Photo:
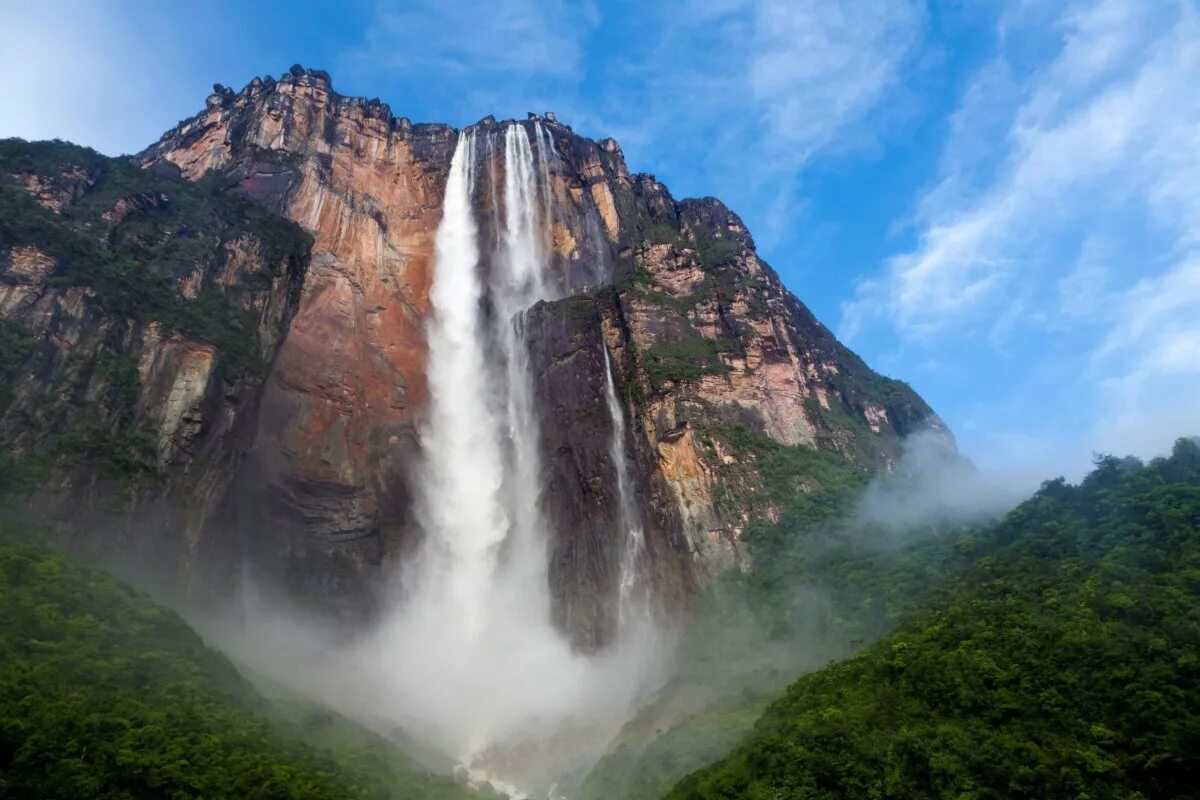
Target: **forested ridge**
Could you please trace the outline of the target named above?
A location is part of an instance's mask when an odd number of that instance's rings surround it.
[[[1170,457],[1144,465],[1132,459],[1103,458],[1078,487],[1053,480],[994,527],[953,536],[952,549],[970,563],[953,574],[892,633],[853,658],[800,678],[769,706],[748,737],[730,756],[682,781],[668,796],[673,800],[727,798],[1193,798],[1200,783],[1200,444],[1180,439]]]
[[[813,453],[803,446],[784,447],[734,428],[723,433],[741,458],[751,453],[761,466],[772,501],[783,507],[777,522],[761,516],[746,526],[741,537],[751,556],[748,568],[731,568],[703,588],[678,653],[676,675],[660,696],[631,721],[583,782],[579,800],[658,800],[687,775],[726,755],[747,736],[767,705],[798,676],[848,658],[886,634],[950,578],[972,562],[972,550],[958,545],[977,531],[958,516],[931,515],[918,530],[900,531],[863,511],[871,476],[843,461]],[[916,505],[931,475],[906,460],[871,484]],[[952,473],[971,469],[946,442],[935,437],[926,443]],[[820,484],[798,492],[792,482],[799,473]],[[738,474],[722,476],[736,485]]]
[[[683,653],[696,659],[684,674],[718,698],[704,711],[652,739],[644,750],[622,748],[607,756],[585,784],[580,797],[659,797],[684,772],[735,747],[729,755],[684,779],[668,796],[673,800],[723,798],[1178,798],[1194,797],[1200,769],[1200,443],[1180,439],[1170,457],[1149,462],[1105,457],[1077,487],[1054,480],[995,525],[934,530],[882,549],[845,517],[861,482],[828,480],[830,489],[797,498],[780,522],[750,527],[756,563],[750,572],[734,571],[711,587]],[[141,797],[362,798],[469,797],[469,791],[421,769],[392,744],[336,714],[283,694],[267,698],[174,614],[105,574],[0,531],[0,787],[0,797],[137,798]],[[810,671],[767,705],[771,673]]]

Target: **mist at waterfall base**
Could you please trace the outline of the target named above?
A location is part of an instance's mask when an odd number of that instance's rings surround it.
[[[850,657],[890,629],[896,620],[869,610],[903,606],[902,595],[923,593],[929,586],[896,582],[891,574],[898,566],[942,558],[938,549],[925,547],[996,522],[1037,488],[1027,477],[981,470],[962,455],[942,428],[915,430],[902,441],[898,458],[843,502],[834,516],[819,522],[791,523],[786,518],[774,526],[822,566],[800,569],[788,563],[797,553],[768,548],[764,554],[748,541],[748,555],[766,558],[753,569],[766,577],[756,582],[734,569],[712,581],[701,594],[693,622],[685,632],[673,665],[670,691],[642,714],[658,729],[717,708],[742,708],[753,702],[766,703],[800,675]],[[761,592],[769,585],[767,600]]]
[[[423,458],[414,473],[416,517],[423,536],[419,551],[401,566],[392,607],[373,631],[350,642],[302,617],[284,618],[276,604],[245,597],[243,625],[221,642],[245,665],[288,684],[390,736],[402,733],[434,766],[453,766],[512,794],[557,795],[582,776],[647,696],[666,679],[670,639],[658,626],[638,574],[644,547],[626,459],[624,410],[608,376],[605,398],[612,429],[611,453],[619,503],[620,574],[616,576],[617,622],[615,638],[597,653],[579,653],[551,622],[548,524],[543,512],[539,430],[524,337],[524,311],[565,291],[547,274],[551,171],[556,155],[550,135],[539,125],[509,124],[500,131],[463,130],[454,151],[436,241],[428,341],[428,410],[419,427]],[[476,217],[491,212],[486,226]]]

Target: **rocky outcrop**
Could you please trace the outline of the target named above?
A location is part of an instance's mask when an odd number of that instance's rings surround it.
[[[739,218],[713,198],[676,202],[652,176],[635,176],[632,191],[641,216],[626,275],[618,281],[621,312],[627,325],[636,371],[625,377],[637,396],[632,405],[674,493],[674,500],[701,568],[713,571],[743,562],[747,555],[737,542],[742,526],[757,516],[776,517],[781,509],[751,496],[762,486],[753,461],[739,466],[741,488],[734,489],[721,477],[736,460],[728,436],[741,430],[786,445],[833,453],[868,470],[889,468],[897,454],[901,437],[921,426],[944,427],[926,404],[905,384],[877,375],[840,343],[780,281],[775,272],[756,255],[753,241]],[[820,484],[820,475],[795,475],[795,492]]]
[[[424,401],[424,320],[427,314],[433,238],[455,132],[443,125],[409,125],[378,103],[339,97],[324,74],[296,69],[280,80],[256,80],[237,94],[222,88],[210,97],[206,111],[165,135],[143,158],[147,164],[171,162],[194,180],[215,169],[231,176],[248,196],[302,225],[314,237],[313,254],[298,311],[268,382],[263,403],[263,424],[241,478],[230,525],[253,532],[248,542],[260,563],[303,596],[313,596],[353,614],[369,606],[383,556],[401,548],[410,510],[406,471],[416,452],[414,412]]]
[[[236,94],[223,88],[211,95],[205,111],[171,131],[141,157],[144,164],[170,163],[195,180],[215,169],[237,181],[243,192],[303,226],[314,238],[313,255],[299,310],[265,389],[263,423],[239,486],[234,527],[252,531],[259,562],[300,596],[318,597],[351,615],[371,606],[387,561],[413,545],[411,470],[419,447],[415,423],[425,401],[425,326],[432,269],[432,244],[456,132],[444,125],[413,125],[378,102],[339,96],[320,71],[293,70],[278,80],[255,80]],[[606,149],[537,117],[556,133],[556,145],[569,150],[553,161],[551,237],[555,280],[567,294],[611,282],[617,221],[605,175],[626,175],[616,143]],[[485,120],[479,126],[492,135],[476,169],[502,175],[502,124]]]
[[[546,473],[546,509],[551,531],[550,580],[557,624],[572,633],[581,646],[592,648],[610,639],[618,623],[615,591],[627,542],[621,518],[615,465],[610,447],[613,425],[603,395],[605,385],[603,348],[610,348],[610,360],[617,364],[629,354],[618,301],[611,289],[537,305],[526,317],[535,392],[539,404]],[[638,579],[652,588],[659,603],[669,608],[681,608],[696,583],[691,556],[669,478],[648,446],[644,430],[629,430],[625,444],[636,488],[635,505],[641,523],[646,548]]]

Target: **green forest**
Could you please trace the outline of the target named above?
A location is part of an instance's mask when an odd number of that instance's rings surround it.
[[[1078,487],[1053,480],[994,527],[950,536],[953,552],[967,561],[903,615],[898,628],[853,658],[800,678],[769,706],[748,737],[725,759],[688,777],[668,795],[673,799],[723,798],[1194,798],[1200,773],[1200,444],[1180,439],[1170,457],[1147,463],[1105,456]]]
[[[447,778],[428,774],[393,744],[328,710],[276,692],[268,700],[225,657],[207,646],[178,616],[97,569],[82,565],[4,532],[0,534],[0,708],[0,797],[75,800],[132,800],[136,798],[273,799],[359,798],[377,800],[431,798],[454,800],[475,796]]]
[[[1179,798],[1195,796],[1200,748],[1200,444],[1180,439],[1170,457],[1149,462],[1105,457],[1079,486],[1053,480],[996,525],[931,532],[888,548],[874,546],[816,493],[778,522],[749,532],[763,568],[731,572],[706,591],[697,624],[682,647],[694,657],[680,679],[712,695],[709,705],[668,730],[656,730],[653,707],[629,725],[630,741],[603,759],[579,791],[580,798]],[[101,572],[6,532],[0,544],[0,796],[94,798],[455,798],[472,796],[451,779],[428,774],[392,743],[329,711],[285,693],[263,693],[174,614]],[[830,483],[846,503],[853,486]],[[807,672],[779,694],[788,674]]]

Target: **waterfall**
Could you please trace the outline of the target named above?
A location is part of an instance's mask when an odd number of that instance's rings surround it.
[[[421,431],[426,457],[420,502],[423,526],[429,534],[427,550],[428,566],[421,589],[436,594],[437,607],[452,613],[463,622],[462,634],[470,636],[481,627],[485,599],[479,592],[489,584],[498,546],[507,536],[508,516],[498,497],[505,470],[499,434],[487,404],[486,364],[479,343],[482,288],[477,269],[480,256],[472,204],[474,186],[475,134],[469,131],[460,137],[453,156],[444,199],[444,215],[435,237],[436,277],[429,292],[432,314],[428,330],[429,417]]]
[[[615,388],[608,348],[602,343],[605,377],[605,401],[611,421],[610,456],[614,466],[618,499],[618,523],[624,534],[621,552],[618,593],[618,633],[625,633],[630,623],[636,619],[643,621],[648,612],[644,592],[640,591],[638,569],[644,550],[644,536],[639,514],[632,495],[628,456],[625,445],[626,429],[623,410]]]
[[[543,198],[543,219],[547,232],[551,232],[554,221],[553,208],[552,184],[550,180],[550,164],[552,160],[557,161],[559,156],[550,133],[539,122],[535,122],[534,127],[538,145],[538,165],[541,179],[540,184],[544,187]]]
[[[415,509],[423,537],[418,551],[404,560],[400,584],[404,592],[373,636],[354,651],[351,685],[367,687],[363,714],[414,733],[490,781],[532,786],[543,777],[531,754],[555,748],[593,753],[608,743],[650,686],[661,678],[661,649],[657,640],[635,646],[631,640],[594,656],[576,653],[552,623],[549,579],[549,534],[543,503],[541,438],[526,336],[526,312],[539,301],[555,299],[564,282],[551,278],[551,168],[559,161],[549,134],[539,125],[505,124],[503,131],[464,129],[455,145],[434,245],[434,269],[427,329],[429,406],[420,426],[422,458],[417,471]],[[625,428],[606,355],[607,399],[613,419],[612,454],[617,473],[623,552],[620,592],[621,614],[635,607],[639,588],[636,574],[641,544],[624,447]],[[503,156],[503,180],[496,163]]]
[[[546,532],[543,516],[539,432],[528,362],[524,314],[531,305],[548,296],[538,169],[527,132],[521,125],[509,125],[501,149],[492,135],[466,130],[460,136],[452,158],[441,221],[435,236],[435,273],[430,293],[431,315],[427,328],[429,409],[420,429],[423,459],[418,475],[417,517],[424,534],[421,551],[404,566],[407,595],[378,637],[380,667],[393,670],[399,691],[390,715],[414,726],[465,762],[527,725],[539,726],[590,701],[584,692],[589,660],[573,652],[551,623]],[[474,208],[477,201],[491,205],[494,253],[485,261]],[[491,160],[503,149],[504,186],[497,187]],[[488,184],[476,186],[476,163],[488,165],[480,171]]]
[[[538,215],[538,176],[529,137],[523,125],[511,125],[505,130],[504,212],[503,231],[492,276],[492,295],[494,311],[494,336],[505,371],[498,388],[505,398],[505,428],[507,432],[509,461],[507,495],[514,522],[507,566],[519,598],[529,604],[531,610],[548,612],[548,591],[539,596],[528,592],[528,581],[546,582],[546,534],[541,509],[542,478],[539,429],[528,361],[525,314],[533,304],[549,297],[545,273],[546,257]],[[539,145],[539,162],[546,158]]]

